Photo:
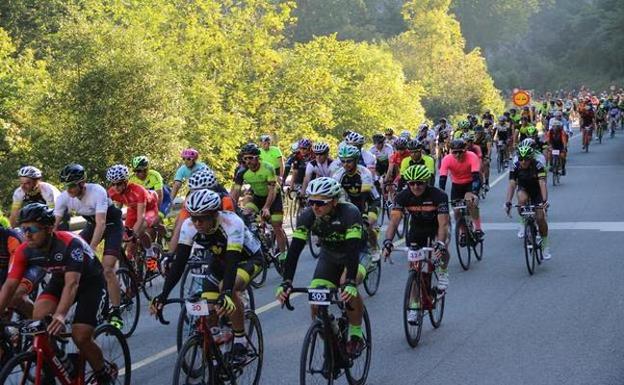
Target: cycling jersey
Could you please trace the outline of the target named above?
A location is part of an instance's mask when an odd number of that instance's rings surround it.
[[[376,159],[374,155],[369,151],[364,149],[360,149],[360,155],[359,164],[363,165],[364,166],[373,172],[375,169]]]
[[[112,202],[109,198],[105,189],[101,185],[90,183],[86,183],[81,197],[71,197],[65,190],[57,197],[54,212],[55,216],[62,217],[68,210],[71,215],[81,215],[87,220],[91,222],[95,220],[95,215],[99,213],[106,213]]]
[[[477,155],[470,151],[465,151],[462,161],[458,161],[453,154],[446,155],[442,160],[439,172],[440,176],[448,176],[449,171],[451,174],[451,179],[453,184],[464,184],[471,183],[473,179],[472,173],[480,173],[480,162]]]
[[[30,203],[39,203],[46,204],[49,208],[54,208],[56,198],[60,195],[60,191],[54,186],[46,182],[39,181],[36,186],[31,192],[27,193],[20,187],[19,187],[14,191],[13,196],[12,210],[16,210]]]
[[[274,146],[270,146],[268,150],[264,150],[264,148],[260,148],[260,160],[267,163],[271,164],[276,171],[276,173],[279,172],[283,155],[281,151],[278,147]]]
[[[480,142],[478,136],[475,140],[475,144],[479,147],[482,154],[481,158],[485,157],[489,157],[488,144],[492,142],[492,138],[490,134],[486,132],[482,136]]]
[[[473,135],[475,134],[474,130],[471,129],[467,131],[464,131],[460,129],[459,129],[453,132],[453,139],[463,139],[461,138],[465,135],[463,134],[469,134]]]
[[[510,127],[506,124],[497,124],[495,127],[496,134],[498,138],[498,140],[501,140],[506,142],[508,140],[510,131],[511,131]]]
[[[378,175],[382,175],[386,173],[388,169],[391,155],[394,153],[394,149],[389,144],[385,143],[380,151],[375,145],[370,147],[370,153],[376,158],[376,162],[375,169]]]
[[[565,151],[568,141],[568,137],[566,133],[562,130],[558,131],[552,130],[547,132],[545,138],[547,143],[551,145],[553,149],[556,149],[561,151]]]
[[[148,169],[145,179],[141,179],[135,175],[130,176],[129,181],[130,182],[141,185],[142,186],[149,190],[158,190],[163,189],[164,185],[163,179],[161,175],[158,171],[152,169]]]
[[[275,185],[277,179],[275,173],[275,171],[271,164],[264,162],[260,162],[259,168],[255,171],[253,171],[246,167],[240,170],[236,175],[234,180],[236,188],[239,188],[246,183],[250,185],[252,191],[255,196],[265,197],[268,196],[269,186],[271,185]],[[303,172],[301,174],[303,177]]]
[[[410,156],[410,152],[408,150],[404,150],[402,151],[395,151],[390,157],[390,167],[394,167],[395,166],[400,167],[400,166],[402,162],[405,158]]]
[[[12,256],[18,247],[22,242],[22,238],[16,230],[0,228],[0,285],[4,282],[5,276],[9,265],[9,261]]]
[[[469,150],[466,152],[472,152],[478,156],[479,160],[483,158],[483,155],[480,146],[476,144],[474,144],[470,147],[466,149]]]
[[[428,185],[421,196],[416,196],[408,189],[403,190],[397,194],[393,203],[392,210],[405,211],[409,214],[410,219],[409,230],[407,236],[407,244],[417,243],[419,247],[427,246],[427,240],[435,240],[438,230],[438,214],[449,214],[448,199],[447,193],[437,188]]]
[[[515,161],[510,170],[509,179],[516,181],[519,190],[527,192],[531,200],[531,204],[537,204],[543,201],[539,184],[539,179],[546,179],[546,170],[543,163],[532,158],[528,167],[526,168],[522,168],[519,161]]]
[[[132,183],[128,183],[123,193],[119,194],[114,187],[109,188],[108,193],[112,200],[127,207],[125,226],[131,228],[136,224],[137,218],[137,204],[145,204],[145,212],[144,217],[149,227],[153,226],[158,218],[158,208],[157,204],[158,200],[157,196],[155,192],[146,190],[145,188],[137,184]]]
[[[305,176],[309,178],[316,177],[330,177],[332,172],[331,167],[333,160],[328,157],[324,163],[320,163],[316,160],[313,160],[307,163],[305,172]]]
[[[428,155],[422,154],[420,159],[418,161],[414,160],[411,156],[406,158],[402,160],[400,167],[400,174],[402,175],[410,166],[415,165],[425,165],[431,173],[433,175],[435,175],[435,162],[432,157]]]
[[[589,111],[581,111],[580,114],[580,123],[581,128],[592,126],[595,116],[593,109]]]
[[[373,180],[371,172],[368,169],[361,165],[357,165],[357,167],[353,173],[348,173],[344,167],[338,169],[332,178],[340,182],[350,201],[352,203],[363,213],[365,213],[367,209],[367,204],[369,201],[374,199]]]
[[[195,172],[208,167],[205,163],[201,162],[195,162],[192,168],[187,167],[185,164],[181,165],[176,172],[174,180],[179,182],[183,182],[191,176]]]

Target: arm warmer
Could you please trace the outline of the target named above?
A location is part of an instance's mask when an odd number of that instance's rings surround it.
[[[192,247],[184,244],[178,244],[176,254],[169,273],[166,276],[165,282],[163,286],[162,294],[165,300],[168,297],[171,291],[179,281],[186,267],[191,251]]]
[[[359,257],[362,246],[361,239],[347,239],[344,245],[345,250],[347,250],[346,259],[346,277],[347,281],[355,281],[358,273]]]
[[[230,292],[232,291],[234,286],[237,272],[237,267],[242,259],[242,254],[240,251],[232,250],[227,250],[224,257],[225,259],[225,265],[223,283],[223,291],[225,292],[229,291]]]
[[[283,276],[284,280],[288,280],[292,281],[294,277],[295,272],[299,257],[301,253],[306,245],[306,241],[302,239],[293,237],[290,246],[288,250],[286,259],[284,267],[284,274]]]
[[[447,181],[447,176],[445,175],[440,175],[439,180],[439,187],[441,190],[445,190],[446,185]]]

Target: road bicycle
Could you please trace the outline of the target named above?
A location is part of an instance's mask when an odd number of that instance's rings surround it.
[[[7,385],[50,385],[54,384],[69,385],[83,385],[95,383],[93,370],[89,367],[83,355],[79,353],[66,353],[66,348],[72,333],[62,333],[57,337],[50,338],[47,328],[52,319],[48,317],[43,320],[26,320],[19,324],[19,333],[25,337],[32,339],[32,345],[28,350],[16,355],[7,362],[0,373],[0,384]],[[116,384],[131,385],[131,361],[129,349],[126,340],[117,328],[109,324],[101,324],[95,329],[94,340],[102,350],[107,370],[114,378]]]
[[[233,338],[223,333],[228,322],[225,317],[220,317],[217,322],[211,321],[211,314],[213,310],[206,299],[196,296],[185,299],[171,299],[166,301],[164,305],[175,303],[183,305],[189,315],[195,317],[193,332],[180,348],[173,372],[173,385],[199,384],[213,385],[222,384],[244,384],[255,385],[259,384],[262,368],[264,347],[263,342],[263,336],[260,321],[253,310],[245,310],[244,315],[245,319],[246,341],[248,352],[244,357],[238,357],[232,354]],[[163,317],[161,310],[156,316],[163,325],[170,324]]]
[[[583,128],[583,137],[582,141],[583,145],[583,150],[587,153],[589,149],[589,145],[591,141],[593,128],[591,127],[593,126],[587,126]]]
[[[260,242],[261,248],[263,254],[262,267],[261,271],[252,278],[251,285],[255,288],[259,288],[265,283],[270,266],[273,265],[280,276],[283,274],[283,269],[284,259],[280,259],[281,253],[277,244],[275,231],[271,223],[251,213],[242,213],[244,220],[251,232]],[[286,240],[286,253],[289,245],[285,232],[284,237]]]
[[[317,309],[316,316],[309,327],[304,339],[300,361],[300,385],[323,383],[331,385],[344,373],[350,385],[364,385],[369,372],[372,352],[372,342],[371,327],[368,313],[365,306],[363,310],[362,324],[364,348],[358,355],[348,355],[346,347],[349,337],[347,311],[350,307],[339,299],[337,289],[315,288],[293,288],[290,293],[304,293],[308,294],[309,303]],[[290,310],[295,310],[288,298],[283,305]],[[337,309],[330,310],[331,305],[336,305]]]
[[[536,221],[536,210],[544,210],[543,205],[514,205],[519,209],[519,213],[523,219],[524,225],[524,233],[523,244],[527,269],[530,275],[534,275],[536,262],[539,266],[543,259],[543,253],[541,241],[541,237],[539,237],[538,229]]]
[[[499,174],[501,173],[506,169],[507,165],[507,147],[505,142],[501,140],[498,140],[496,144],[497,160],[497,171]]]
[[[468,270],[470,266],[472,253],[480,261],[483,255],[483,240],[479,240],[475,232],[475,228],[471,217],[468,211],[468,207],[467,202],[463,199],[459,199],[451,201],[451,206],[457,213],[455,229],[455,243],[459,261],[463,270]],[[463,253],[461,249],[465,249]]]
[[[360,255],[360,263],[364,265],[366,269],[366,274],[363,280],[363,285],[367,294],[370,296],[374,296],[379,288],[381,277],[381,258],[377,254],[377,258],[373,258],[371,251],[371,247],[368,236],[369,224],[367,218],[363,222],[363,234],[364,234],[362,242],[363,246]],[[380,252],[374,251],[378,254]]]
[[[386,219],[390,221],[390,215],[397,185],[391,182],[389,183],[383,183],[383,194],[381,194],[381,210],[380,225],[382,225]]]
[[[551,170],[553,174],[552,182],[553,186],[560,184],[561,168],[560,150],[555,149],[551,149]]]
[[[421,337],[424,315],[428,311],[430,322],[434,328],[439,328],[441,324],[444,312],[445,304],[445,292],[438,290],[437,286],[438,280],[436,269],[442,262],[433,255],[434,249],[430,247],[425,247],[419,248],[415,245],[410,245],[407,254],[407,258],[409,265],[409,273],[404,293],[403,310],[403,320],[405,333],[408,344],[413,348],[417,346]],[[410,319],[410,312],[416,312],[416,319]]]

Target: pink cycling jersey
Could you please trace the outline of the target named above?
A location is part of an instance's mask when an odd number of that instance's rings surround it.
[[[450,170],[452,183],[457,184],[466,184],[472,182],[472,172],[480,172],[480,164],[479,157],[474,153],[470,151],[466,151],[461,162],[456,159],[454,155],[450,154],[446,155],[441,162],[440,171],[440,176],[448,176]]]

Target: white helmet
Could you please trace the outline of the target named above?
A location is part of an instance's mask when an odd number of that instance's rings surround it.
[[[25,166],[21,168],[20,168],[18,172],[18,176],[21,177],[27,177],[33,179],[38,179],[42,178],[42,172],[37,168],[33,166]]]
[[[315,195],[331,197],[333,198],[339,196],[341,192],[342,188],[339,182],[333,178],[327,177],[320,177],[311,181],[308,185],[305,193],[309,196]]]
[[[190,190],[192,191],[202,189],[214,189],[217,185],[217,180],[215,175],[213,171],[209,168],[205,168],[199,170],[195,172],[189,177],[188,184]]]
[[[106,174],[106,178],[109,182],[114,183],[130,179],[129,178],[129,172],[128,168],[124,165],[120,164],[117,164],[112,166],[108,169]]]
[[[314,154],[321,154],[325,153],[329,151],[329,145],[326,143],[322,142],[318,142],[313,145],[312,150]]]
[[[199,189],[201,190],[196,190],[190,193],[186,199],[185,203],[185,207],[191,215],[198,214],[204,214],[208,212],[220,210],[221,208],[221,199],[219,195],[215,192],[209,189]]]
[[[346,137],[345,139],[346,143],[352,145],[357,146],[361,146],[364,144],[365,140],[364,136],[358,133],[354,132],[350,132]]]

